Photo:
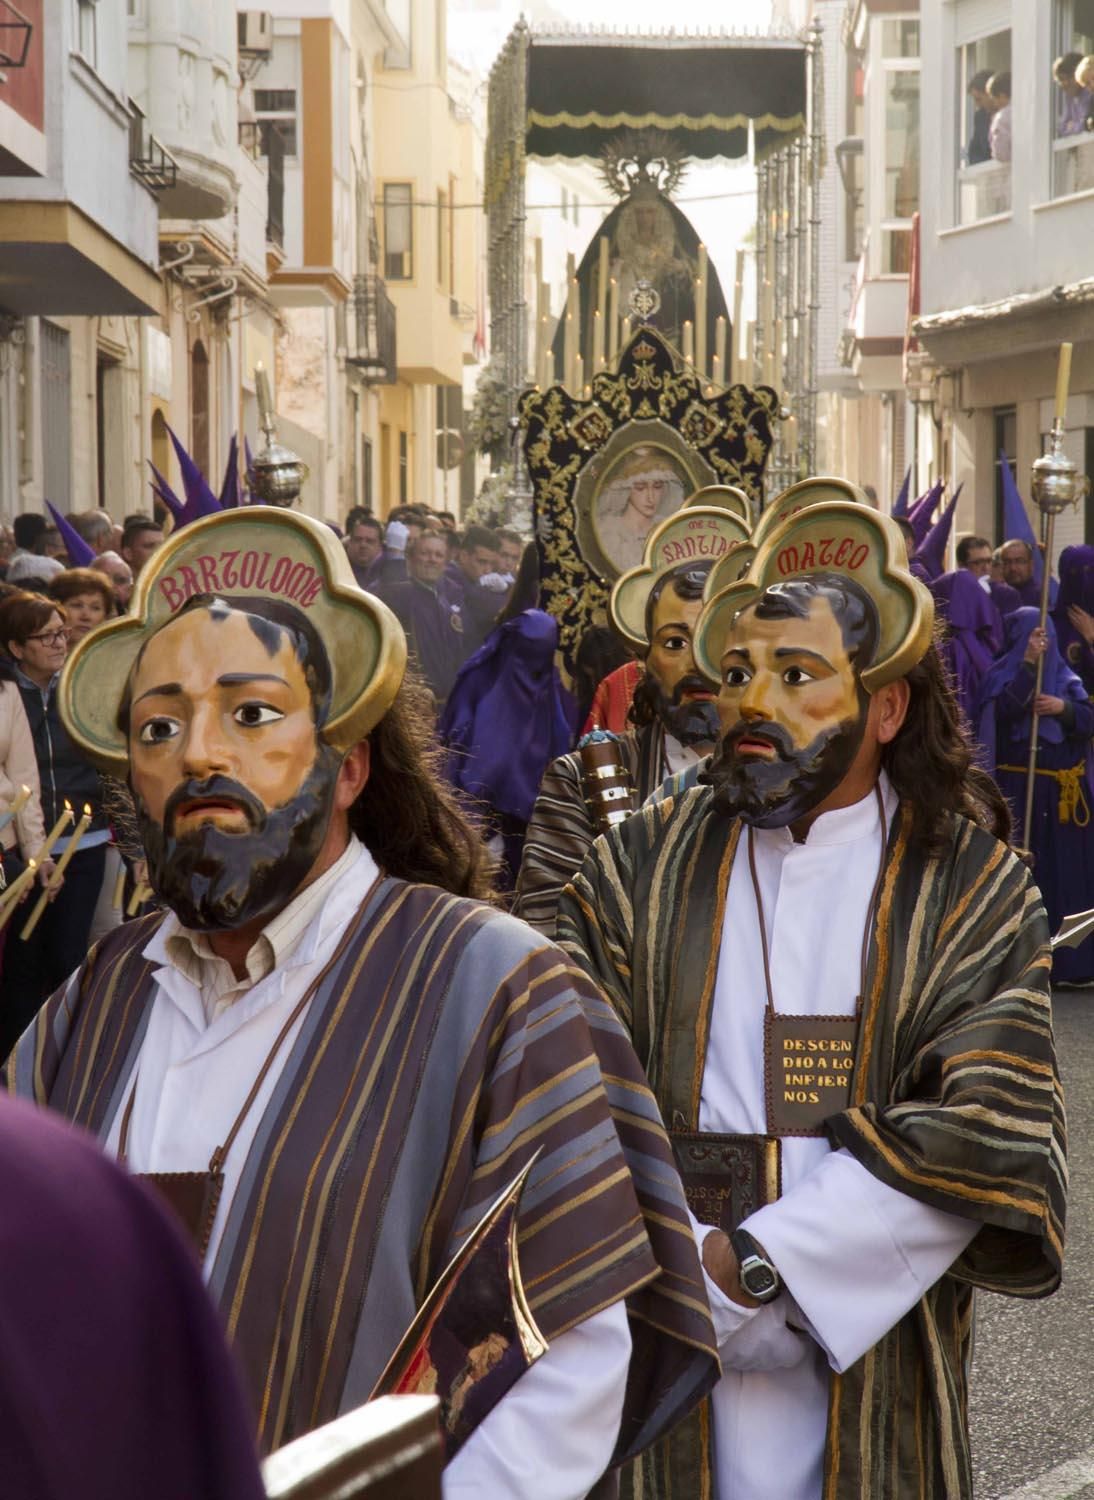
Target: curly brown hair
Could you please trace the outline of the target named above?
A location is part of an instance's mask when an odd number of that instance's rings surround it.
[[[444,778],[440,756],[433,737],[429,694],[420,682],[408,675],[391,707],[369,736],[371,762],[368,782],[349,812],[350,828],[365,844],[384,873],[412,882],[436,885],[456,895],[492,900],[494,895],[486,851],[479,828],[458,803]]]
[[[974,764],[974,748],[936,644],[932,643],[922,660],[906,674],[911,694],[903,728],[883,750],[881,763],[900,798],[912,811],[911,839],[928,853],[941,853],[946,845],[951,815],[960,813],[1007,844],[1011,835],[1011,812],[993,778]]]

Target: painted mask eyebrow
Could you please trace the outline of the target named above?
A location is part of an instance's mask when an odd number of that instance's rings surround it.
[[[248,685],[253,683],[268,682],[276,683],[288,688],[289,684],[284,678],[276,674],[268,673],[252,673],[241,672],[220,675],[217,680],[217,685],[221,687]]]
[[[836,670],[833,664],[820,653],[805,647],[790,646],[777,648],[774,653],[775,659],[783,659],[789,657],[807,657],[824,665],[832,671]]]
[[[149,688],[136,699],[134,706],[149,697],[160,696],[174,697],[182,695],[182,685],[177,682],[167,682]]]

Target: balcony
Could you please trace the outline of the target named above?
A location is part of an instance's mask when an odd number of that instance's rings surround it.
[[[1085,133],[1060,138],[1053,141],[1053,197],[1061,197],[1094,189],[1094,134]]]
[[[367,384],[393,384],[397,382],[396,311],[382,278],[375,273],[356,276],[349,312],[346,362]]]
[[[958,224],[967,225],[1008,212],[1011,207],[1011,164],[1007,162],[986,161],[969,166],[962,166],[958,172]]]
[[[155,195],[175,186],[177,179],[177,164],[148,128],[144,112],[130,99],[129,162],[131,174]]]

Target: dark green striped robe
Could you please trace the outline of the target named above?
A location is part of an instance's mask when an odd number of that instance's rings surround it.
[[[1053,1292],[1060,1282],[1066,1183],[1064,1112],[1053,1047],[1046,918],[1028,871],[1001,843],[963,818],[953,818],[942,855],[930,859],[909,841],[909,811],[894,821],[869,958],[869,983],[859,1031],[850,1109],[828,1122],[832,1147],[846,1147],[875,1177],[927,1204],[980,1221],[983,1226],[962,1256],[909,1314],[845,1374],[832,1376],[824,1500],[960,1500],[973,1494],[966,1417],[973,1287],[1033,1298]],[[696,1130],[727,889],[741,825],[711,809],[709,787],[654,802],[597,843],[559,908],[559,940],[605,989],[635,1041],[665,1119]],[[644,1498],[710,1496],[709,1423],[701,1410],[644,1461]]]
[[[346,944],[311,1001],[243,1169],[208,1280],[244,1369],[265,1449],[271,1450],[365,1400],[430,1286],[485,1209],[537,1149],[543,1148],[525,1189],[519,1222],[521,1262],[530,1305],[548,1341],[621,1297],[628,1299],[633,1348],[618,1458],[622,1460],[657,1437],[712,1386],[718,1371],[703,1281],[669,1144],[631,1047],[611,1007],[565,955],[510,916],[432,888],[384,878],[366,895]],[[160,919],[157,913],[108,934],[65,988],[50,1000],[8,1064],[8,1085],[105,1138],[127,1093],[156,989],[153,965],[141,954]]]

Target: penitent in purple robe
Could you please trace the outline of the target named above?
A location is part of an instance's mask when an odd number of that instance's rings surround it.
[[[258,1468],[252,1425],[221,1330],[192,1253],[151,1193],[104,1156],[90,1138],[42,1110],[0,1096],[0,1286],[4,1287],[0,1332],[0,1493],[12,1500],[258,1500],[266,1494]]]
[[[1043,692],[1065,701],[1065,714],[1038,720],[1038,769],[1035,780],[1031,828],[1027,834],[1023,828],[1035,669],[1023,660],[1031,632],[1038,625],[1039,611],[1026,607],[1006,618],[1006,654],[997,660],[983,682],[979,727],[980,739],[993,755],[997,780],[1015,815],[1014,840],[1034,853],[1033,874],[1045,902],[1051,931],[1056,932],[1064,916],[1094,908],[1094,828],[1091,824],[1094,801],[1091,742],[1094,732],[1094,709],[1081,682],[1060,658],[1051,618],[1048,623],[1050,645],[1045,657]],[[1057,949],[1052,963],[1055,982],[1082,983],[1094,980],[1094,937],[1074,949]]]
[[[406,632],[411,658],[440,705],[446,700],[464,657],[462,616],[458,608],[429,586],[409,578],[404,581],[377,587],[376,594],[393,610]]]
[[[975,735],[982,682],[1003,644],[1003,628],[1002,621],[989,595],[969,571],[960,569],[943,575],[929,585],[937,605],[939,617],[945,628],[940,647],[943,660],[950,674],[957,698],[971,735]],[[978,746],[978,759],[989,771],[993,770],[982,747]]]
[[[1053,616],[1061,654],[1069,666],[1081,679],[1088,693],[1094,694],[1094,650],[1079,633],[1068,617],[1068,609],[1075,605],[1094,617],[1094,546],[1081,545],[1065,548],[1060,557],[1060,588]]]

